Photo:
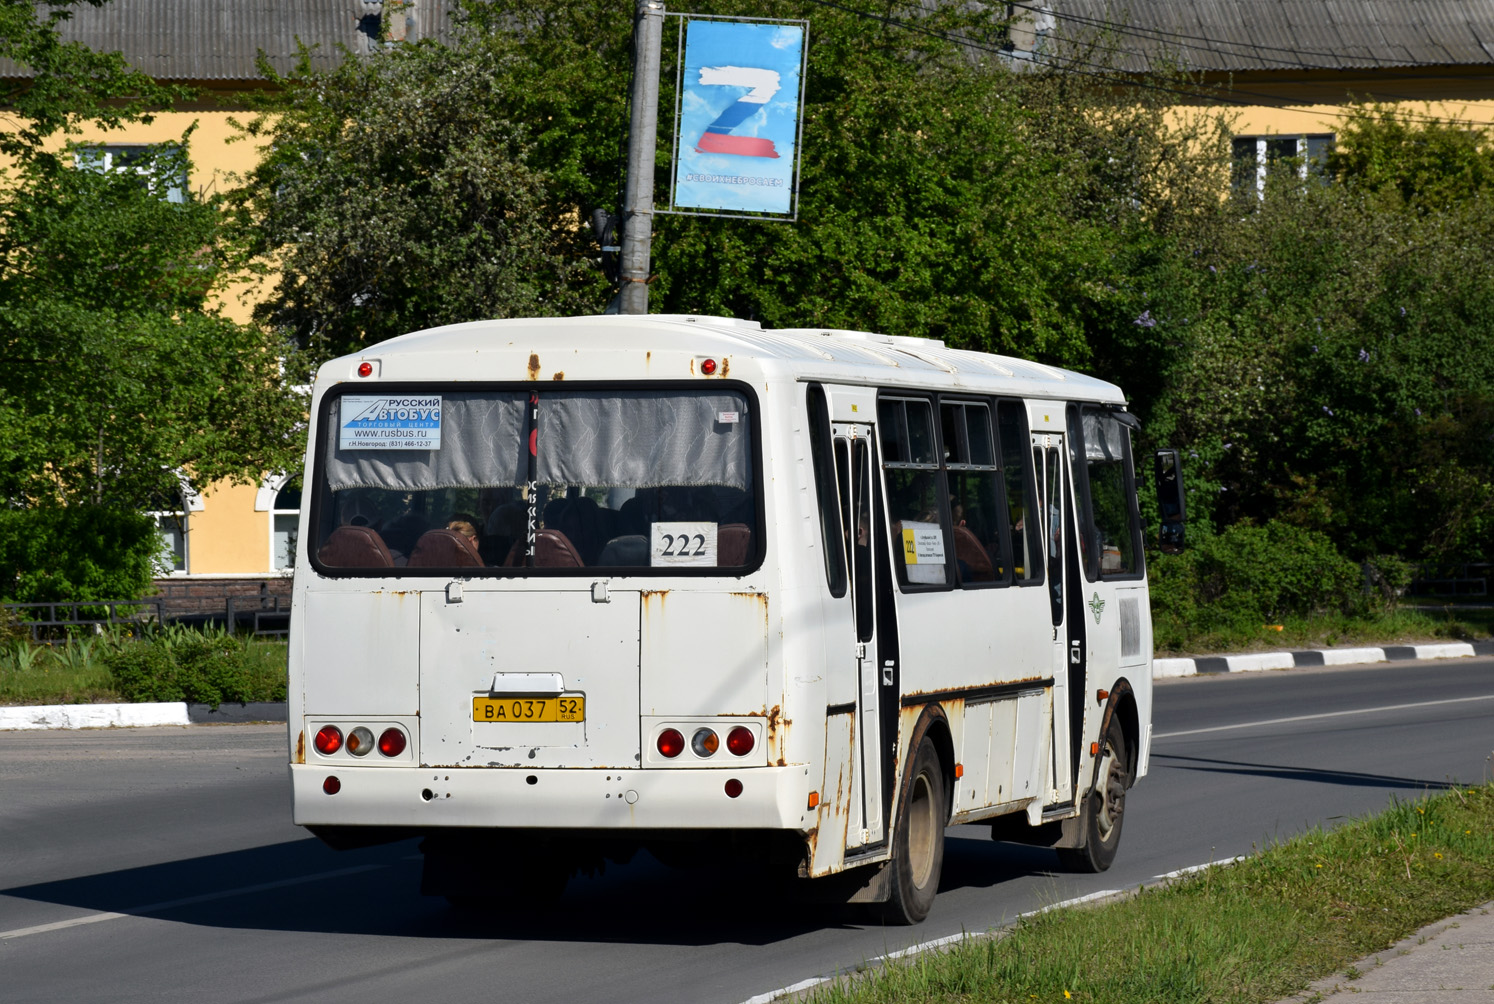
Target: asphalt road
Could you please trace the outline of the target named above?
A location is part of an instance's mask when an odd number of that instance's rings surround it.
[[[845,910],[788,901],[757,883],[721,873],[671,872],[644,856],[599,878],[575,879],[558,909],[548,914],[499,909],[492,920],[469,920],[417,894],[419,862],[413,842],[341,854],[329,851],[290,824],[284,729],[279,726],[201,726],[184,728],[0,734],[0,1001],[233,1001],[740,1001],[931,939],[994,927],[1029,909],[1100,890],[1131,887],[1173,870],[1249,852],[1252,847],[1458,781],[1484,781],[1494,749],[1494,660],[1486,658],[1166,681],[1158,685],[1151,775],[1131,791],[1121,852],[1113,870],[1097,877],[1062,874],[1052,852],[994,843],[978,826],[950,830],[942,893],[929,919],[914,929],[865,925]]]

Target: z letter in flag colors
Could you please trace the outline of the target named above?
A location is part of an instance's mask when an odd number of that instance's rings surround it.
[[[799,112],[806,33],[803,24],[688,20],[682,72],[673,194],[673,208],[718,209],[767,214],[788,214],[794,211]]]
[[[752,89],[728,108],[710,124],[696,143],[696,151],[774,158],[780,157],[771,139],[748,136],[733,136],[731,131],[762,109],[780,89],[780,74],[774,70],[733,66],[701,67],[699,81],[702,86],[745,86]]]

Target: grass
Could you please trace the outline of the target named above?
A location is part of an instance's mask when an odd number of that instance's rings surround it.
[[[37,705],[126,702],[127,697],[120,692],[103,656],[126,645],[157,644],[169,646],[187,638],[200,636],[202,632],[169,627],[139,639],[125,630],[77,635],[53,646],[35,645],[25,641],[11,641],[0,647],[0,705]],[[235,639],[241,651],[241,663],[251,689],[261,695],[259,699],[273,700],[277,691],[283,695],[286,676],[286,643],[276,639]]]
[[[1494,898],[1494,786],[1454,789],[1420,801],[1394,802],[1386,812],[1275,844],[1232,866],[1213,868],[1102,907],[1059,910],[1024,919],[1002,937],[976,938],[829,985],[809,997],[820,1004],[879,1004],[885,1002],[1028,1004],[1033,1000],[1138,1004],[1142,1002],[1256,1004],[1279,1000],[1388,947],[1421,927]]]
[[[1158,657],[1281,649],[1305,649],[1344,646],[1372,646],[1434,641],[1473,641],[1494,636],[1494,605],[1462,610],[1436,602],[1400,605],[1395,611],[1359,616],[1332,614],[1286,618],[1278,625],[1262,625],[1246,630],[1222,630],[1189,634],[1185,640],[1157,650]],[[1176,635],[1158,624],[1158,638]]]

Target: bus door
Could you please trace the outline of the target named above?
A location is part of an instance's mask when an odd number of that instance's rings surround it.
[[[1069,698],[1071,686],[1082,686],[1082,678],[1071,681],[1071,673],[1077,668],[1082,675],[1082,643],[1076,648],[1071,645],[1066,607],[1067,575],[1065,552],[1069,537],[1069,495],[1065,471],[1063,435],[1054,433],[1032,434],[1033,460],[1039,498],[1038,507],[1044,545],[1045,570],[1052,620],[1052,670],[1054,679],[1052,717],[1052,755],[1048,799],[1049,805],[1072,802],[1073,796]]]
[[[879,559],[875,541],[873,479],[876,475],[872,427],[860,424],[834,423],[834,453],[842,519],[846,537],[851,598],[854,606],[855,635],[853,643],[858,675],[856,725],[854,730],[852,816],[846,839],[847,848],[878,844],[885,839],[884,786],[884,738],[881,717],[883,699],[877,630],[876,566]],[[854,822],[859,809],[860,827]]]

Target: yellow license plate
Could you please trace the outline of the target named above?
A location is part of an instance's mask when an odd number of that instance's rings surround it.
[[[474,697],[473,702],[473,722],[509,723],[520,722],[582,722],[585,716],[585,697],[576,695],[563,695],[556,697]]]

